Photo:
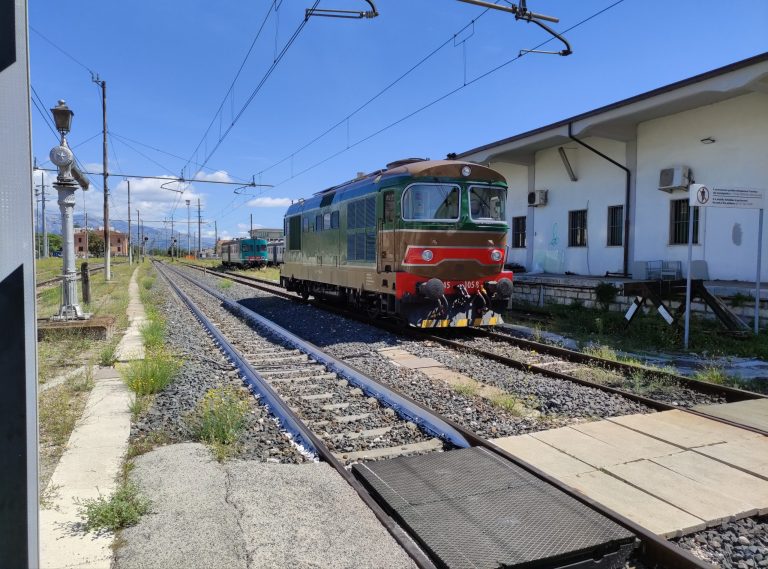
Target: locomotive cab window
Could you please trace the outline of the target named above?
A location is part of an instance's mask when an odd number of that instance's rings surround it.
[[[442,184],[413,184],[407,188],[403,194],[402,200],[403,218],[407,220],[439,220],[456,221],[459,217],[459,202],[460,192],[457,186]]]
[[[472,221],[487,222],[505,222],[505,210],[506,188],[489,186],[472,186],[470,189],[470,212]]]

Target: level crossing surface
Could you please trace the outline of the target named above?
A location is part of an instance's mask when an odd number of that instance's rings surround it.
[[[663,537],[670,538],[706,528],[725,521],[768,512],[768,438],[760,434],[689,413],[675,410],[658,413],[623,416],[525,435],[497,439],[493,442],[513,455],[535,466],[581,493]]]

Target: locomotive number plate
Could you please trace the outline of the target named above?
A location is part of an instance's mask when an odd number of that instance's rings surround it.
[[[458,285],[462,285],[468,290],[475,290],[481,288],[481,281],[446,281],[445,286],[446,290],[450,290]]]

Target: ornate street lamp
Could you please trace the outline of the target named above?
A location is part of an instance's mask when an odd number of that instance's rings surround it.
[[[79,184],[84,190],[88,188],[88,182],[80,173],[74,165],[74,156],[67,143],[66,136],[69,132],[74,114],[66,105],[65,100],[59,100],[58,105],[51,110],[57,129],[61,135],[61,143],[50,150],[50,159],[58,167],[58,175],[53,185],[58,193],[58,202],[62,217],[63,262],[62,275],[62,290],[60,310],[52,319],[57,320],[84,319],[89,318],[91,314],[85,314],[79,304],[77,290],[77,275],[75,264],[73,214],[75,203],[75,192]]]

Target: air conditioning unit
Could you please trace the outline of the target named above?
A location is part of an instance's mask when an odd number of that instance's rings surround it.
[[[675,166],[660,170],[659,187],[657,189],[670,193],[676,190],[687,190],[691,182],[691,170],[686,166]]]
[[[547,204],[547,198],[548,190],[537,190],[528,193],[528,205],[536,207],[543,206]]]

